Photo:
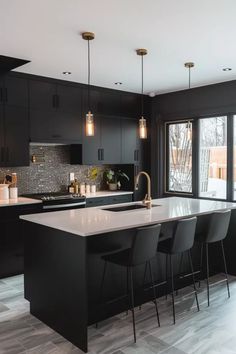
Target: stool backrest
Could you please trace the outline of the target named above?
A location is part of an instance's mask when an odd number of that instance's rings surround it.
[[[208,230],[206,238],[206,242],[209,243],[220,241],[224,239],[227,235],[230,220],[231,214],[231,210],[225,210],[223,211],[218,211],[211,214]]]
[[[178,220],[176,226],[174,234],[172,238],[172,243],[171,252],[172,254],[179,253],[183,252],[192,248],[194,241],[196,227],[197,219],[196,217],[191,217],[193,218],[189,218]]]
[[[132,244],[130,256],[130,264],[134,266],[137,265],[146,263],[148,261],[156,256],[156,252],[160,234],[161,226],[160,224],[155,224],[155,225],[144,227],[138,228],[134,237]]]

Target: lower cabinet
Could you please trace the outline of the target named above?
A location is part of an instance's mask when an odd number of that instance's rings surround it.
[[[41,211],[41,204],[34,204],[32,205],[22,206],[18,206],[0,207],[0,225],[1,229],[0,238],[0,278],[21,274],[24,272],[24,236],[21,223],[19,216],[25,214],[29,214],[39,212]]]
[[[86,201],[86,207],[92,207],[105,205],[114,204],[124,203],[133,201],[133,195],[131,194],[124,194],[126,195],[108,196],[101,197],[87,198]]]

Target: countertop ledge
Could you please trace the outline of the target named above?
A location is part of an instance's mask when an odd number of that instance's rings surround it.
[[[35,204],[42,203],[42,201],[34,199],[23,197],[18,197],[17,199],[1,200],[0,201],[0,207],[12,206],[25,205]]]
[[[85,195],[87,199],[91,198],[104,197],[114,196],[127,195],[135,193],[132,191],[110,191],[104,190],[106,191],[98,191],[95,193],[86,193]]]
[[[217,211],[228,209],[236,209],[236,203],[186,198],[177,197],[161,198],[153,200],[153,205],[159,205],[149,210],[144,209],[116,212],[105,210],[108,206],[86,208],[52,212],[20,216],[21,219],[24,220],[56,229],[80,236],[89,236],[135,228],[142,226],[172,221],[187,217],[202,215],[211,213]],[[127,203],[117,204],[117,206],[136,204],[134,203]],[[114,203],[111,207],[115,207]]]

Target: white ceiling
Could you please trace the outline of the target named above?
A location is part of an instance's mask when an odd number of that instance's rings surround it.
[[[196,65],[192,72],[192,87],[197,86],[236,79],[236,47],[235,43],[236,33],[235,17],[236,13],[236,0],[83,0],[0,0],[0,54],[31,60],[32,62],[17,70],[23,72],[86,83],[87,77],[87,43],[81,39],[80,33],[84,31],[93,31],[96,35],[95,40],[91,43],[92,71],[91,83],[102,87],[118,88],[113,84],[120,80],[124,85],[117,87],[122,90],[140,92],[140,58],[135,54],[135,49],[143,47],[149,50],[149,54],[144,59],[144,85],[145,93],[155,92],[156,94],[188,88],[188,73],[184,66],[185,61],[194,61]],[[72,75],[64,77],[62,71],[72,71]],[[232,67],[233,71],[227,72],[221,71],[225,67]]]

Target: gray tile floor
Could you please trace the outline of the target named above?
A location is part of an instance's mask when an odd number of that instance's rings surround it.
[[[171,298],[162,298],[158,301],[161,321],[161,328],[157,327],[154,305],[151,303],[145,304],[141,310],[136,309],[137,334],[138,338],[137,343],[133,344],[132,322],[131,315],[122,314],[100,323],[97,330],[93,326],[89,330],[89,342],[90,354],[151,354],[155,353],[174,354],[194,353],[199,354],[229,354],[236,353],[236,277],[230,277],[231,298],[228,299],[224,282],[211,288],[211,305],[208,309],[206,302],[206,289],[203,281],[199,293],[201,311],[197,312],[191,288],[186,288],[180,291],[177,299],[177,322],[175,327],[172,323]],[[23,298],[23,276],[17,276],[0,280],[0,354],[81,354],[82,352],[51,329],[29,314],[29,303]],[[211,279],[212,283],[218,279],[219,275]]]

